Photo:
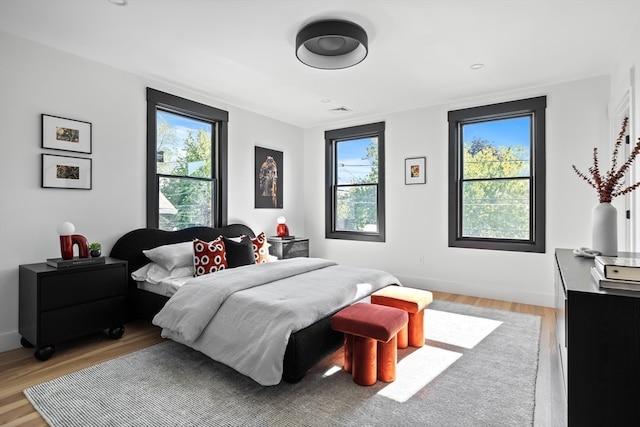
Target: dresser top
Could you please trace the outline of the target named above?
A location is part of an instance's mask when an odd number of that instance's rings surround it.
[[[556,249],[555,253],[557,261],[563,281],[565,287],[568,292],[581,292],[628,296],[640,298],[640,292],[628,291],[613,289],[604,289],[600,288],[591,275],[590,267],[594,267],[594,259],[585,257],[575,256],[572,249]],[[619,252],[617,256],[624,257],[634,256],[634,253],[624,252]]]

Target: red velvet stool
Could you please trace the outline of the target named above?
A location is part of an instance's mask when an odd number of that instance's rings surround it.
[[[396,376],[397,352],[397,333],[407,325],[408,319],[407,313],[403,310],[385,306],[362,303],[356,303],[340,311],[333,316],[331,321],[332,329],[345,333],[344,354],[344,369],[352,374],[353,382],[365,386],[376,384],[377,379],[387,382],[394,381]]]
[[[402,309],[408,313],[408,325],[398,333],[398,348],[405,348],[409,345],[413,347],[422,347],[424,344],[424,310],[433,300],[432,293],[428,291],[398,286],[389,286],[375,292],[371,296],[371,303],[386,306]]]

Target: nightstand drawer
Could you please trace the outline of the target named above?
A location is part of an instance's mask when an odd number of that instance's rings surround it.
[[[269,251],[270,255],[274,256],[280,259],[284,259],[298,257],[309,257],[309,240],[306,238],[284,239],[269,236],[268,241],[270,244]]]
[[[80,271],[71,271],[53,276],[42,277],[40,284],[40,309],[44,311],[111,297],[126,295],[126,267],[122,265],[111,268],[102,268],[98,271],[94,270]]]
[[[291,243],[285,243],[283,246],[283,253],[284,257],[288,258],[299,257],[308,257],[308,240],[306,241],[295,241]]]
[[[122,296],[69,307],[43,312],[41,316],[39,335],[37,343],[40,347],[56,343],[70,338],[84,335],[116,325],[124,324],[126,315],[126,297]]]

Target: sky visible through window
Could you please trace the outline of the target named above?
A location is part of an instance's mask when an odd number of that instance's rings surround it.
[[[359,182],[370,174],[372,168],[371,161],[366,159],[367,151],[367,147],[372,143],[372,138],[363,138],[361,139],[348,140],[338,142],[337,147],[337,168],[338,180],[337,184],[347,184]]]
[[[492,120],[464,125],[463,141],[464,145],[469,145],[475,139],[483,139],[489,142],[493,146],[497,148],[502,147],[522,146],[527,158],[529,158],[530,152],[530,144],[531,140],[530,136],[531,116],[520,117],[498,120]]]
[[[171,126],[175,128],[177,137],[182,141],[187,135],[190,130],[195,138],[199,130],[201,129],[210,135],[212,127],[210,123],[175,114],[162,110],[158,110],[157,113],[158,119],[163,119]]]

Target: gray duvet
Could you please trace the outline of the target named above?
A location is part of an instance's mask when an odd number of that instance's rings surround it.
[[[163,328],[162,336],[187,345],[230,367],[264,385],[274,385],[280,383],[282,377],[284,353],[291,333],[300,330],[388,285],[399,284],[398,278],[380,270],[343,266],[327,260],[315,258],[293,258],[275,262],[238,267],[191,279],[180,288],[153,320],[154,324]]]

